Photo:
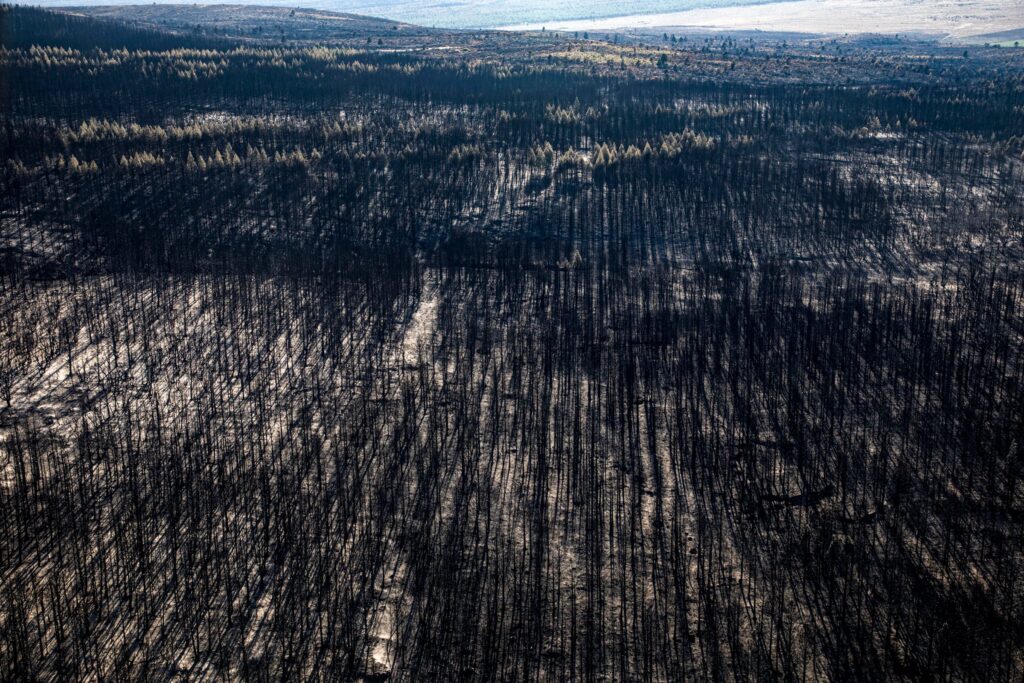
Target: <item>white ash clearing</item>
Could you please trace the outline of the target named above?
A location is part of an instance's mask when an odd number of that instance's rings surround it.
[[[429,344],[437,325],[438,301],[437,283],[431,279],[424,283],[423,292],[417,308],[414,312],[398,346],[399,360],[404,367],[416,364],[423,350],[425,345]]]
[[[930,0],[926,2],[903,0],[798,0],[761,5],[699,9],[667,13],[630,15],[591,20],[580,20],[548,23],[544,28],[550,31],[591,31],[636,30],[675,27],[699,28],[721,30],[749,30],[830,34],[873,33],[906,33],[929,34],[957,40],[1024,27],[1024,3],[1003,0]],[[530,24],[506,27],[511,30],[539,30],[543,26]]]

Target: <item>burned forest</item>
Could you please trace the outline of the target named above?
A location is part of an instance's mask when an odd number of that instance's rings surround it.
[[[58,11],[0,6],[0,680],[13,681],[1021,681],[1024,670],[1024,52],[1013,48],[951,46],[912,38],[674,35],[641,40],[612,35],[437,30],[299,9],[179,7]]]

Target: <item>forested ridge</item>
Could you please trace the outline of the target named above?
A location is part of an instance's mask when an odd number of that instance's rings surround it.
[[[176,32],[12,6],[0,8],[0,528],[0,680],[837,680],[1019,680],[1024,674],[1024,66],[1020,51],[896,42],[669,36],[654,44],[628,44],[616,36],[389,31],[318,41],[294,28]]]

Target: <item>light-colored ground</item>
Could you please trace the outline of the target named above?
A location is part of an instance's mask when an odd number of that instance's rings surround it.
[[[571,31],[600,31],[684,27],[729,30],[753,30],[836,34],[859,33],[908,33],[929,34],[952,39],[963,39],[979,35],[1024,28],[1024,3],[1013,0],[797,0],[761,5],[692,10],[659,14],[631,15],[594,20],[583,20],[549,23],[546,30]],[[525,30],[541,28],[533,25],[520,25],[507,28]]]

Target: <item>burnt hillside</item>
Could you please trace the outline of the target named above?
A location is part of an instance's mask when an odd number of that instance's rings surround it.
[[[451,33],[302,40],[173,31],[6,6],[0,70],[0,526],[0,680],[879,680],[1019,680],[1024,673],[1024,137],[1024,81],[1019,51],[899,43],[738,41],[724,36],[650,46],[558,35]]]

